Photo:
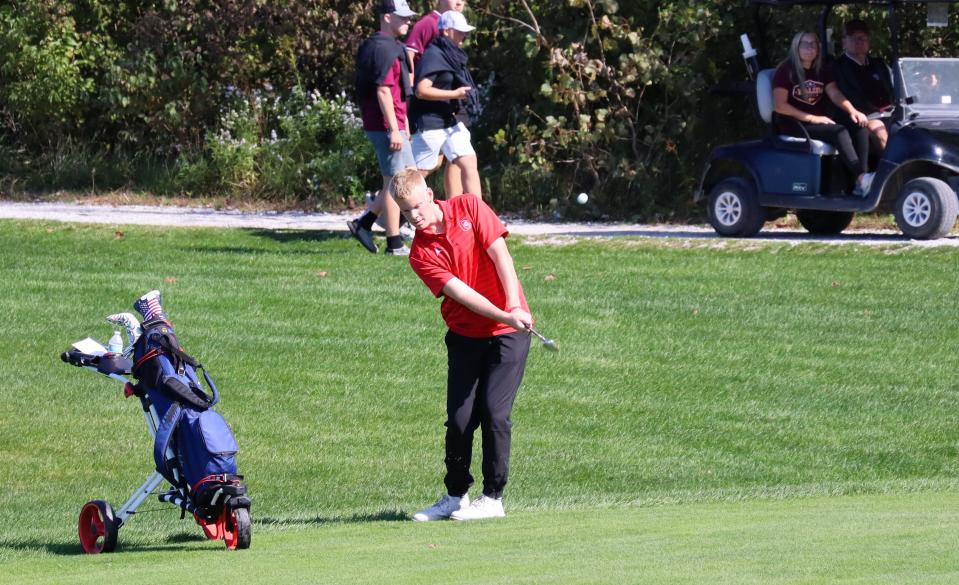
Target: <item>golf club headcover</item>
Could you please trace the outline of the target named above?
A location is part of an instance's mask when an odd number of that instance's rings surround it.
[[[169,322],[162,306],[162,293],[158,290],[152,290],[139,298],[133,305],[136,310],[142,314],[144,318],[144,322],[161,320]]]
[[[110,315],[105,318],[111,324],[124,327],[127,333],[128,344],[125,353],[130,350],[142,333],[142,328],[140,322],[132,313],[125,312]]]

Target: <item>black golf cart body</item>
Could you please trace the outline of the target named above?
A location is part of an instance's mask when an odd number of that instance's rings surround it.
[[[821,38],[826,39],[826,28],[833,6],[841,4],[868,4],[888,8],[892,54],[890,62],[894,91],[888,142],[878,161],[870,190],[864,197],[852,194],[852,181],[832,146],[814,139],[779,135],[772,130],[760,140],[721,146],[710,152],[694,201],[707,200],[709,221],[720,235],[747,237],[757,234],[765,221],[795,210],[800,222],[812,233],[837,234],[847,227],[856,213],[885,209],[895,212],[897,224],[906,236],[922,239],[943,237],[952,229],[959,211],[959,73],[959,59],[899,58],[898,9],[906,4],[927,4],[918,0],[752,0],[757,23],[761,25],[760,10],[766,7],[810,5],[823,6],[819,24]],[[767,67],[756,74],[755,93],[757,107],[765,122],[772,122],[772,68]],[[918,80],[931,71],[936,73],[947,93],[933,97],[918,95]],[[760,29],[760,51],[766,42]],[[761,56],[768,66],[768,55]]]

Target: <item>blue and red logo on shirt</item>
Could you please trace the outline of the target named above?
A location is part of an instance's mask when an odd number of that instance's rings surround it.
[[[822,82],[813,80],[805,80],[802,84],[798,84],[793,87],[792,97],[796,100],[809,105],[816,105],[822,97],[824,90],[824,85]]]

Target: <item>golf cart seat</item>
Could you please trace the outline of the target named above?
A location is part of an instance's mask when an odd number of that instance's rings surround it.
[[[773,87],[772,81],[775,69],[766,69],[759,72],[756,78],[756,96],[759,113],[764,122],[772,125],[774,110]],[[783,147],[794,150],[798,147],[805,148],[808,144],[809,152],[822,156],[830,156],[838,154],[836,148],[832,145],[815,139],[778,134],[774,134],[774,140]]]

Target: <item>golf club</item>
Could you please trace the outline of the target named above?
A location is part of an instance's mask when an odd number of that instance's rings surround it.
[[[545,349],[555,352],[560,351],[556,343],[553,339],[549,339],[544,336],[535,330],[531,326],[527,329],[530,333],[534,335],[541,340]]]

